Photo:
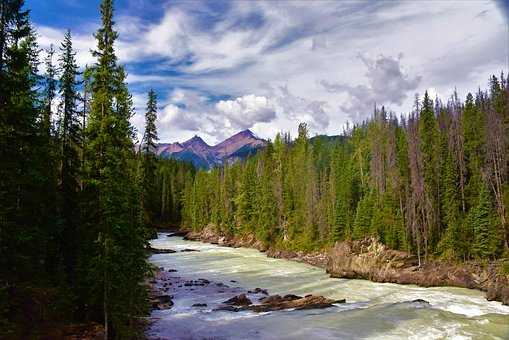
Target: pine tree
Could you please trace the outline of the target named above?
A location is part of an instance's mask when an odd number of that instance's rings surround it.
[[[443,222],[446,229],[440,243],[440,249],[445,257],[452,257],[458,259],[464,259],[467,253],[469,234],[468,229],[462,230],[463,221],[461,215],[460,201],[458,187],[459,178],[457,168],[455,165],[452,153],[448,152],[443,169],[443,191],[441,204],[443,213]]]
[[[148,94],[147,109],[145,116],[145,131],[142,143],[143,147],[143,206],[146,214],[145,223],[148,225],[154,225],[157,208],[155,202],[155,183],[156,177],[157,159],[155,153],[156,147],[156,143],[158,139],[156,125],[155,123],[157,118],[157,99],[155,91],[151,89]]]
[[[61,122],[59,130],[59,136],[61,155],[60,187],[61,205],[60,213],[63,221],[63,232],[61,248],[63,252],[63,260],[69,280],[74,284],[80,237],[80,220],[79,197],[81,177],[81,166],[82,142],[83,134],[78,107],[79,96],[77,88],[79,84],[77,78],[79,74],[73,50],[71,32],[67,30],[60,48],[61,54],[59,59],[62,72],[60,79],[60,95],[62,99],[59,109],[61,117]]]
[[[424,228],[425,232],[423,235],[425,257],[427,257],[429,252],[434,246],[437,241],[440,228],[438,216],[439,180],[439,172],[440,160],[439,156],[440,146],[438,125],[434,110],[432,101],[429,97],[427,92],[425,92],[421,111],[420,109],[419,124],[420,150],[422,155],[424,183],[424,201],[423,205],[424,209]]]
[[[9,268],[29,269],[36,265],[26,253],[32,251],[37,252],[37,246],[28,246],[30,241],[42,235],[39,229],[42,215],[40,209],[42,187],[38,180],[41,173],[41,165],[36,163],[40,139],[40,128],[38,124],[40,113],[37,103],[37,94],[34,90],[37,83],[37,48],[34,35],[29,20],[28,11],[22,11],[23,1],[10,1],[2,4],[2,34],[1,50],[0,72],[2,80],[0,84],[0,158],[2,162],[0,169],[0,219],[2,223],[0,242],[2,277],[8,281],[21,273],[9,270]]]
[[[57,85],[56,76],[56,71],[54,63],[53,65],[53,60],[55,52],[52,44],[46,52],[45,65],[46,69],[45,80],[45,84],[43,106],[42,129],[49,136],[51,132],[52,105],[53,105],[56,94]]]
[[[500,249],[500,244],[502,240],[496,230],[495,215],[488,190],[485,185],[483,185],[479,194],[479,198],[477,206],[473,210],[470,219],[474,234],[474,241],[472,247],[474,255],[479,258],[484,259],[489,259],[494,257]]]
[[[157,97],[155,91],[151,88],[148,94],[147,109],[145,116],[145,125],[144,146],[144,150],[145,154],[154,154],[158,138],[157,133],[155,122],[157,118]]]
[[[277,219],[277,207],[274,195],[272,176],[273,171],[272,167],[273,151],[274,153],[272,142],[271,144],[270,140],[259,161],[260,171],[257,181],[259,188],[258,194],[256,196],[258,217],[257,224],[258,228],[257,233],[258,238],[264,241],[270,241],[273,237]]]
[[[98,60],[93,73],[91,110],[86,132],[87,143],[85,192],[89,203],[86,208],[88,217],[87,236],[89,258],[84,264],[88,275],[88,298],[91,304],[102,311],[107,337],[112,334],[116,337],[126,337],[134,331],[133,318],[143,312],[145,305],[146,292],[141,284],[147,269],[144,252],[145,234],[143,226],[139,225],[140,204],[137,168],[132,139],[133,130],[129,120],[133,114],[132,100],[125,83],[126,76],[123,68],[117,65],[113,46],[118,34],[113,30],[113,5],[111,0],[104,0],[101,4],[102,24],[95,36],[97,40],[97,49],[94,53]]]
[[[357,239],[361,238],[370,234],[371,227],[372,223],[374,203],[373,193],[368,191],[364,196],[359,202],[356,211],[354,223],[353,222],[352,238]]]
[[[482,180],[481,175],[481,169],[483,161],[483,156],[484,124],[483,117],[478,107],[476,107],[472,94],[468,93],[466,99],[462,122],[463,131],[463,137],[465,141],[465,156],[468,174],[467,173],[466,194],[467,209],[476,205],[477,203],[477,195],[480,190]]]
[[[28,321],[32,316],[21,312],[19,296],[23,296],[25,301],[32,298],[34,278],[40,278],[42,283],[47,277],[49,255],[54,251],[51,241],[52,223],[54,217],[51,207],[52,203],[48,198],[53,194],[51,168],[44,167],[50,146],[47,131],[41,122],[44,113],[39,101],[40,95],[36,91],[40,78],[38,74],[38,49],[35,33],[30,23],[29,12],[24,9],[24,1],[1,1],[0,8],[0,157],[2,163],[0,170],[0,293],[8,305],[1,306],[0,319]],[[11,326],[6,329],[0,326],[0,338]],[[1,315],[7,309],[8,315]]]

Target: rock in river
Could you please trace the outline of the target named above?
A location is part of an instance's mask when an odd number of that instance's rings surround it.
[[[160,309],[158,310],[168,309],[172,307],[173,305],[172,296],[170,295],[159,295],[161,296],[156,296],[150,300],[152,308],[153,309]]]
[[[240,294],[240,295],[232,297],[232,298],[226,301],[224,301],[225,304],[237,306],[247,306],[252,304],[251,300],[244,294]]]
[[[252,304],[250,300],[243,294],[241,294],[223,302],[229,306],[221,306],[215,310],[239,312],[240,311],[248,310],[256,312],[265,312],[292,309],[298,310],[311,309],[321,309],[330,307],[337,303],[346,303],[345,299],[337,300],[328,299],[322,296],[307,295],[303,297],[291,294],[285,295],[286,296],[274,295],[260,299],[261,304]]]
[[[155,254],[161,254],[176,253],[176,251],[172,249],[159,249],[151,247],[148,247],[147,250]]]

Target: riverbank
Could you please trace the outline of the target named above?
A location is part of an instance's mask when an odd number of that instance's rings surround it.
[[[231,247],[240,247],[253,248],[266,253],[266,256],[302,262],[325,269],[330,276],[336,278],[361,279],[382,283],[413,284],[424,287],[448,286],[481,290],[486,293],[487,301],[500,301],[505,305],[509,305],[509,275],[502,272],[502,261],[485,264],[474,262],[456,263],[432,260],[419,267],[416,256],[406,252],[391,250],[371,237],[362,240],[338,242],[331,248],[316,252],[291,251],[275,249],[268,247],[252,235],[237,236],[219,233],[210,224],[200,232],[187,232],[184,237],[189,240],[194,240]]]
[[[170,278],[162,282],[167,284],[165,295],[172,295],[173,306],[167,309],[154,309],[151,314],[151,323],[145,334],[151,339],[273,339],[304,340],[308,339],[405,338],[506,338],[509,333],[509,307],[494,301],[486,301],[484,294],[478,290],[450,287],[423,288],[415,285],[403,285],[365,280],[331,278],[324,269],[301,262],[272,258],[255,249],[244,247],[226,247],[203,242],[185,240],[181,237],[168,237],[168,233],[161,233],[149,243],[156,249],[173,249],[173,253],[153,253],[148,260],[156,268],[162,268]],[[321,309],[296,309],[292,301],[286,302],[274,298],[275,306],[269,312],[260,300],[270,295],[289,296],[320,296],[336,301],[346,299],[345,303],[335,303],[332,307]],[[242,304],[247,303],[242,293],[253,303],[252,307],[227,305],[225,302]],[[221,288],[218,283],[230,286]]]

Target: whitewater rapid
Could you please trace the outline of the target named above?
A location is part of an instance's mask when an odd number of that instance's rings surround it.
[[[202,278],[248,289],[259,287],[267,289],[270,294],[322,295],[334,299],[346,299],[347,303],[321,310],[291,311],[279,311],[267,313],[214,311],[209,308],[198,309],[191,307],[195,302],[212,304],[222,297],[213,296],[209,297],[191,293],[174,297],[174,307],[168,310],[157,310],[152,312],[153,322],[147,332],[148,338],[156,339],[375,339],[509,339],[509,307],[497,302],[488,302],[481,291],[449,287],[424,288],[415,286],[372,282],[364,280],[334,279],[329,277],[324,270],[305,264],[286,260],[269,258],[255,249],[231,248],[185,240],[180,237],[169,237],[164,233],[160,233],[157,239],[150,241],[153,248],[178,250],[195,249],[200,252],[179,252],[171,254],[155,254],[150,257],[150,262],[165,269],[176,269],[179,276],[194,279]],[[429,305],[410,302],[417,299],[428,300]]]

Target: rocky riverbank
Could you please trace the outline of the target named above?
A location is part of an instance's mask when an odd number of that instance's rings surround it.
[[[413,284],[425,287],[438,286],[449,286],[476,289],[486,292],[486,298],[491,301],[499,301],[509,306],[509,275],[502,272],[502,262],[492,262],[488,264],[481,264],[476,262],[456,263],[432,260],[419,267],[416,256],[406,252],[391,250],[373,238],[367,238],[362,240],[338,242],[332,248],[317,252],[289,251],[269,248],[252,235],[236,236],[218,233],[213,226],[209,225],[200,232],[187,232],[185,239],[194,240],[231,247],[243,247],[254,248],[266,253],[270,257],[287,259],[306,263],[323,268],[333,277],[353,279],[364,279],[384,283]]]

